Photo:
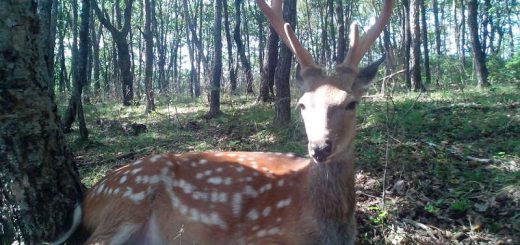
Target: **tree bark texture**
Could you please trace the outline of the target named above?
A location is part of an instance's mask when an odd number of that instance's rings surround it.
[[[152,26],[151,28],[152,22],[152,8],[150,0],[145,0],[145,26],[143,35],[145,40],[145,56],[146,61],[145,66],[145,84],[146,102],[146,106],[145,113],[149,113],[155,111],[155,107],[153,89],[152,83],[153,69],[153,39]]]
[[[236,13],[235,18],[234,39],[237,46],[237,51],[240,58],[241,63],[243,67],[246,78],[246,92],[250,94],[253,93],[253,77],[250,63],[246,55],[245,48],[240,30],[241,24],[241,6],[242,0],[234,0]]]
[[[421,78],[420,62],[421,56],[420,43],[421,45],[420,26],[420,0],[410,0],[410,15],[411,47],[410,63],[411,83],[412,87],[410,88],[414,91],[419,91],[423,89]]]
[[[210,110],[207,115],[210,118],[221,114],[220,107],[220,87],[222,72],[222,13],[222,0],[215,0],[215,11],[213,31],[214,46],[213,65],[213,71],[210,89]]]
[[[0,201],[2,211],[7,211],[7,216],[17,235],[17,239],[26,244],[40,244],[44,241],[52,240],[69,228],[73,208],[81,199],[83,189],[70,153],[66,147],[57,114],[57,107],[48,93],[49,77],[45,61],[38,30],[37,5],[35,1],[23,1],[5,0],[0,2],[0,15],[9,21],[0,25],[0,76],[2,80],[0,87],[0,163]]]
[[[488,71],[485,62],[486,57],[479,39],[478,24],[478,5],[477,0],[468,0],[468,26],[470,30],[470,37],[471,49],[473,53],[473,60],[476,74],[477,78],[477,86],[482,87],[489,86],[489,83],[487,79],[488,75]]]
[[[132,104],[134,92],[133,91],[133,75],[131,71],[131,64],[128,40],[126,39],[131,27],[130,24],[133,0],[125,0],[124,23],[120,31],[110,22],[105,13],[100,10],[95,0],[92,0],[93,7],[98,18],[103,25],[112,34],[113,40],[117,48],[118,66],[120,71],[123,96],[123,105],[128,106]],[[122,18],[118,18],[117,22],[121,23]]]
[[[275,86],[276,90],[275,97],[275,111],[274,124],[278,126],[284,126],[289,125],[291,117],[290,94],[290,74],[293,55],[289,48],[285,45],[281,45],[278,62],[275,73]],[[284,2],[283,11],[284,19],[296,30],[296,0],[286,0]]]
[[[263,68],[261,74],[261,85],[259,98],[260,98],[262,102],[267,102],[272,100],[274,93],[274,87],[275,73],[278,61],[279,40],[278,36],[272,27],[270,27],[269,30],[266,59],[264,61]]]
[[[431,74],[430,67],[428,38],[427,23],[426,9],[425,0],[420,0],[421,18],[421,28],[422,26],[421,32],[423,48],[424,59],[423,59],[426,84],[431,84]]]

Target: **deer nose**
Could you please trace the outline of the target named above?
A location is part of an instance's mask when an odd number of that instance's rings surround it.
[[[321,162],[325,161],[330,155],[332,151],[332,143],[330,140],[326,140],[325,142],[317,144],[318,143],[310,143],[310,154],[316,161]]]

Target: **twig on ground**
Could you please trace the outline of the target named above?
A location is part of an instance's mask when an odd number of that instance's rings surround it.
[[[501,160],[489,158],[480,158],[472,156],[465,155],[452,147],[445,147],[431,142],[423,141],[421,139],[421,142],[437,150],[445,151],[449,153],[455,157],[460,160],[468,161],[485,164],[491,163],[500,164],[509,164],[508,162]]]

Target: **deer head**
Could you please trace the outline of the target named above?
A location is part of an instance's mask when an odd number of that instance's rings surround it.
[[[371,81],[376,75],[378,67],[384,60],[384,56],[373,64],[359,70],[358,65],[370,46],[377,38],[389,20],[392,9],[393,0],[385,0],[382,13],[374,24],[360,40],[359,36],[358,25],[354,22],[351,27],[349,50],[343,62],[336,67],[336,71],[330,75],[325,74],[322,69],[314,60],[308,51],[300,43],[290,25],[283,20],[282,13],[282,0],[272,0],[271,7],[263,0],[255,0],[281,39],[291,50],[296,57],[299,64],[296,74],[296,79],[303,94],[299,100],[298,104],[305,126],[308,139],[308,153],[316,163],[325,163],[343,157],[352,152],[352,142],[355,135],[355,112],[356,106],[367,89]]]

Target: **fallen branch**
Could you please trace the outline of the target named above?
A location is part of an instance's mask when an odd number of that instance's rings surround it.
[[[467,161],[484,164],[494,163],[495,164],[508,164],[510,163],[502,160],[501,160],[489,158],[482,158],[471,156],[465,155],[452,147],[445,147],[431,142],[421,141],[423,143],[429,146],[438,150],[445,151],[449,153],[455,157],[460,160]]]

